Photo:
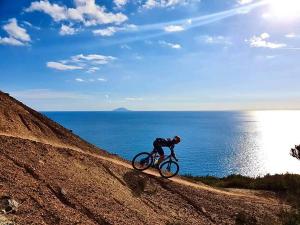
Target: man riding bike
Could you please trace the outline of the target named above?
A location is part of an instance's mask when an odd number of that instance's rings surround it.
[[[160,157],[158,161],[154,166],[158,168],[160,164],[164,159],[164,151],[162,147],[169,147],[171,151],[171,155],[175,158],[176,158],[174,150],[175,144],[181,143],[180,142],[181,140],[179,136],[175,136],[173,139],[169,138],[166,139],[162,138],[156,138],[153,144],[154,147],[153,152],[157,153],[156,152],[160,155]]]

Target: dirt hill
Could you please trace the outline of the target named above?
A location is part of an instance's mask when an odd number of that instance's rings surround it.
[[[86,142],[68,130],[44,116],[5,94],[0,91],[0,200],[7,198],[13,199],[19,203],[18,211],[7,214],[0,214],[0,225],[7,224],[11,221],[19,225],[61,225],[130,224],[201,224],[205,225],[214,224],[235,224],[245,217],[254,224],[279,224],[278,216],[283,207],[288,207],[270,194],[259,192],[224,190],[215,189],[200,183],[191,183],[179,177],[169,180],[160,178],[155,171],[150,170],[145,173],[140,173],[132,170],[130,164]]]

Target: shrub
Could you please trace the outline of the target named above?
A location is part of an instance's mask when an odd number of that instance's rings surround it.
[[[293,206],[293,209],[289,211],[283,211],[280,216],[284,225],[300,225],[300,175],[286,173],[288,174],[280,174],[272,175],[268,174],[262,177],[253,178],[240,175],[231,175],[223,178],[219,178],[211,176],[198,176],[184,175],[187,179],[196,181],[200,181],[208,185],[223,188],[237,188],[248,189],[263,190],[272,191],[285,197],[288,202]],[[252,224],[255,222],[243,214],[238,214],[236,220],[236,224]]]
[[[290,211],[285,211],[281,212],[280,218],[281,218],[283,225],[300,225],[300,213],[299,209],[295,209]]]

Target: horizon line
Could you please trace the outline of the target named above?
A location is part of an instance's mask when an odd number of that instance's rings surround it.
[[[115,111],[115,109],[109,110],[37,110],[35,111],[42,112],[66,112],[110,112],[121,113],[140,112],[241,112],[260,111],[300,111],[300,108],[297,108],[293,109],[232,109],[212,110],[208,110],[210,109],[204,110],[135,110],[119,111]]]

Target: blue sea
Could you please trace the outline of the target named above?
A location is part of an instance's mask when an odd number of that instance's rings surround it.
[[[300,144],[300,111],[244,111],[222,112],[99,112],[44,112],[45,115],[54,120],[88,141],[101,148],[130,160],[139,152],[152,150],[152,141],[158,137],[172,137],[176,135],[181,136],[182,142],[175,149],[180,165],[180,174],[225,176],[235,173],[251,176],[288,172],[293,173],[300,173],[300,161],[290,156],[289,151],[296,144]],[[167,154],[170,150],[164,149]]]

